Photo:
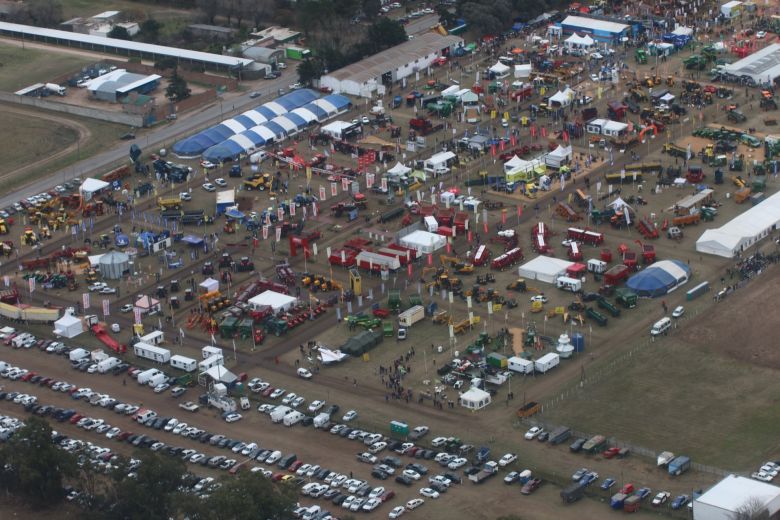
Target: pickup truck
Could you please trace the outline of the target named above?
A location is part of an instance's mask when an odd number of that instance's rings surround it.
[[[474,484],[478,484],[482,483],[489,478],[494,476],[497,472],[498,464],[493,461],[488,461],[485,465],[482,470],[476,473],[469,475],[469,480],[471,480]]]
[[[191,412],[195,412],[199,410],[199,405],[195,403],[188,401],[186,402],[178,404],[180,408],[187,411]]]

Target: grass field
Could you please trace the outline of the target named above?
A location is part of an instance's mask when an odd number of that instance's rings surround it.
[[[14,146],[5,146],[0,149],[0,176],[16,169],[26,163],[38,161],[55,151],[65,148],[76,142],[78,138],[78,133],[76,129],[63,124],[58,124],[45,119],[34,117],[26,117],[20,114],[12,113],[6,113],[4,119],[4,123],[0,128],[0,139],[7,143],[14,143]],[[27,138],[19,138],[23,135]]]
[[[67,19],[79,16],[88,17],[107,10],[119,10],[133,19],[138,19],[139,22],[144,20],[143,14],[145,14],[161,21],[181,15],[187,11],[183,9],[174,9],[164,6],[155,5],[151,3],[146,3],[124,0],[63,0],[63,17]]]
[[[694,461],[728,470],[747,471],[766,458],[774,459],[778,453],[777,426],[780,415],[780,403],[776,398],[780,390],[776,371],[736,361],[713,351],[705,351],[671,335],[636,351],[631,358],[610,373],[567,398],[543,416],[553,423],[566,424],[578,430],[601,434],[658,451],[668,450],[690,455]]]
[[[76,55],[57,52],[47,52],[43,50],[34,48],[22,48],[12,45],[6,45],[0,44],[0,90],[9,92],[13,92],[27,86],[40,82],[49,82],[52,78],[66,73],[78,71],[82,66],[89,64],[90,60]]]

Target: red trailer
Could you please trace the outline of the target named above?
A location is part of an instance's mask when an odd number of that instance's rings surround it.
[[[534,238],[533,244],[534,250],[543,255],[548,255],[552,256],[553,254],[552,248],[548,245],[543,234],[537,234]]]
[[[355,265],[355,259],[358,254],[358,252],[353,249],[343,248],[345,249],[339,249],[332,251],[331,255],[329,256],[328,260],[331,265],[336,265],[346,267],[351,267]]]
[[[604,237],[603,233],[586,230],[583,235],[583,241],[587,244],[594,246],[601,245],[604,241]]]
[[[344,243],[344,248],[352,249],[358,252],[365,250],[372,244],[372,241],[366,239],[358,238],[353,238]]]
[[[568,255],[569,259],[573,261],[579,261],[583,259],[582,253],[578,246],[577,242],[571,242],[569,246]]]
[[[581,229],[572,227],[567,229],[567,238],[584,242],[585,238],[586,230]]]
[[[626,279],[627,279],[630,272],[629,268],[625,265],[617,265],[614,266],[604,273],[604,280],[605,284],[614,286],[618,285]]]
[[[613,256],[611,250],[607,248],[603,248],[600,254],[600,259],[605,262],[610,263],[612,260]]]
[[[517,235],[515,231],[510,229],[510,230],[499,231],[497,235],[490,238],[490,242],[503,245],[506,252],[507,251],[518,246],[518,239]]]
[[[643,244],[639,241],[637,241],[642,250],[643,264],[648,265],[654,263],[656,259],[656,253],[654,245],[648,244]]]
[[[482,266],[486,264],[491,255],[490,251],[486,245],[479,245],[476,250],[472,258],[470,259],[472,264],[476,266]]]
[[[385,247],[399,251],[406,255],[409,260],[414,260],[419,256],[417,251],[413,249],[399,245],[394,243],[390,243]]]
[[[387,247],[383,247],[375,250],[374,252],[384,255],[397,258],[401,266],[406,266],[409,262],[409,258],[406,253],[392,248]]]
[[[580,263],[575,263],[567,268],[566,272],[567,276],[572,278],[579,279],[586,275],[587,271],[587,265]]]
[[[638,262],[636,253],[632,251],[628,251],[623,254],[623,264],[628,267],[630,271],[635,272],[638,268]]]
[[[440,225],[450,226],[451,228],[455,214],[455,209],[451,207],[449,208],[439,208],[436,213],[435,217],[437,221]]]
[[[467,212],[457,212],[455,215],[453,224],[455,229],[462,235],[466,233],[468,229],[469,216]]]
[[[550,231],[548,227],[542,222],[538,222],[533,228],[532,226],[531,232],[532,236],[535,235],[541,235],[545,238],[548,238],[550,235]]]
[[[645,218],[640,219],[637,225],[638,229],[642,235],[646,238],[651,239],[655,239],[659,237],[659,233],[657,227],[651,222]]]
[[[505,268],[510,266],[523,259],[522,249],[518,248],[515,248],[510,250],[495,258],[491,263],[491,268],[494,269],[504,270]]]
[[[444,226],[439,226],[436,233],[443,236],[451,237],[455,237],[455,229],[454,227]]]

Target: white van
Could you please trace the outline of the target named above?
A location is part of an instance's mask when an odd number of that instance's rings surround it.
[[[269,158],[268,152],[260,150],[250,155],[250,163],[253,164],[257,164],[262,162]]]
[[[556,279],[556,287],[562,290],[574,292],[578,292],[582,290],[582,284],[581,280],[573,278],[563,276]]]
[[[672,322],[669,317],[665,317],[660,320],[654,324],[650,332],[652,336],[657,336],[665,333],[671,328]]]

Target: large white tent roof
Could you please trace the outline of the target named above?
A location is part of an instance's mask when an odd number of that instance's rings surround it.
[[[511,69],[510,68],[509,66],[505,65],[499,61],[488,69],[491,71],[497,74],[502,74],[507,72]]]
[[[699,504],[711,506],[715,509],[728,513],[736,513],[749,501],[753,499],[766,508],[769,515],[774,516],[780,506],[780,489],[776,486],[745,477],[732,475],[726,477],[695,500],[694,506],[694,516],[696,516],[697,508]]]
[[[570,104],[573,99],[575,94],[573,90],[567,87],[563,91],[559,91],[555,94],[549,98],[550,102],[555,102],[559,103],[564,106]]]
[[[750,246],[759,240],[769,235],[780,223],[780,191],[739,215],[719,228],[706,230],[696,242],[696,250],[700,252],[730,258],[736,255],[740,250]]]
[[[261,307],[270,306],[275,313],[281,309],[286,309],[293,305],[298,300],[295,297],[269,290],[268,290],[255,296],[248,301],[249,304],[255,307]]]
[[[573,33],[570,37],[565,40],[565,42],[571,45],[591,46],[594,44],[594,40],[590,37],[586,35],[584,36],[580,36],[576,33]]]
[[[81,184],[80,191],[87,194],[96,192],[109,186],[109,183],[98,179],[92,178],[88,178]]]
[[[398,175],[404,175],[410,172],[412,169],[404,165],[401,162],[397,162],[395,166],[388,170],[387,174]]]
[[[538,280],[547,283],[554,283],[556,278],[564,274],[568,268],[575,263],[566,260],[540,255],[519,267],[518,272],[521,277],[532,280]]]

